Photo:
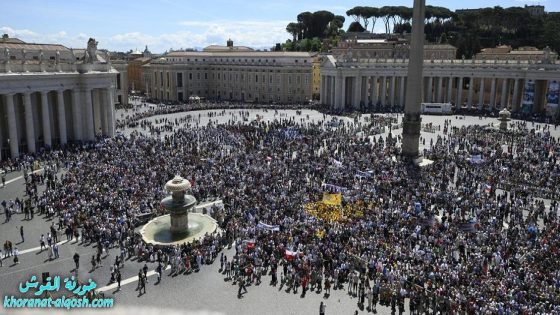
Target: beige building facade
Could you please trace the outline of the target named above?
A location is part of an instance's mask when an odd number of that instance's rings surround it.
[[[184,102],[195,96],[205,99],[221,101],[238,101],[260,103],[303,103],[312,100],[313,68],[314,54],[299,52],[269,52],[238,49],[219,49],[212,47],[201,52],[191,51],[172,52],[143,66],[143,74],[148,97],[160,101],[167,101]]]
[[[520,111],[524,104],[531,103],[530,111],[537,113],[546,113],[548,88],[560,82],[560,60],[546,60],[542,62],[497,60],[424,60],[422,101],[438,103],[448,102],[462,108],[495,110],[507,107],[514,111]],[[408,59],[376,59],[336,58],[332,55],[326,58],[321,67],[321,103],[337,110],[359,109],[364,106],[378,105],[385,106],[404,106],[408,65]]]
[[[60,45],[26,43],[16,39],[11,40],[5,37],[0,42],[0,159],[17,158],[21,153],[37,153],[42,147],[51,148],[61,147],[70,142],[81,142],[94,141],[96,136],[113,136],[115,132],[115,117],[114,106],[118,72],[96,48],[97,42],[92,38],[88,43],[88,49],[80,53]]]

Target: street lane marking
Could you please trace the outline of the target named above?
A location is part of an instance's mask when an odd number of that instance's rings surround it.
[[[118,288],[118,284],[119,283],[115,282],[107,286],[101,288],[96,291],[100,292],[103,292]],[[124,285],[137,281],[138,281],[138,277],[137,275],[121,281],[121,287]],[[156,272],[157,271],[153,270],[148,272],[146,276],[148,277],[152,276],[156,274]],[[171,269],[171,268],[170,264],[165,270],[167,270]]]
[[[19,177],[14,178],[10,180],[8,180],[4,183],[7,185],[11,183],[19,180],[23,178],[23,176],[19,176]],[[42,168],[32,172],[33,174],[43,171],[43,169]]]

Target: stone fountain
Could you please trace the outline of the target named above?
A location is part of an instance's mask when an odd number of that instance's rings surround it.
[[[161,201],[161,205],[165,208],[168,214],[154,218],[145,225],[140,228],[140,233],[145,242],[156,245],[173,245],[186,243],[202,238],[206,233],[210,234],[219,230],[217,222],[214,219],[207,215],[192,212],[197,201],[193,196],[186,193],[191,189],[191,185],[189,181],[179,176],[175,176],[172,180],[168,181],[165,185],[165,189],[172,193]]]

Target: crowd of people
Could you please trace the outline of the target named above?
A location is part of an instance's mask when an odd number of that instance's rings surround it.
[[[420,169],[400,157],[400,136],[386,135],[369,136],[377,128],[393,122],[380,116],[365,123],[343,123],[335,127],[326,120],[311,122],[300,116],[280,117],[273,121],[249,121],[241,114],[225,123],[202,126],[194,116],[187,119],[160,119],[155,123],[145,122],[141,113],[124,123],[123,127],[135,120],[143,128],[162,131],[160,138],[133,132],[129,137],[119,136],[85,147],[72,147],[44,159],[53,166],[39,179],[29,181],[29,205],[51,213],[59,220],[58,228],[70,235],[80,235],[82,242],[96,244],[99,251],[117,248],[121,264],[127,255],[138,257],[140,261],[156,261],[174,274],[188,272],[220,258],[221,270],[245,292],[247,282],[261,282],[262,277],[270,276],[270,285],[305,295],[310,290],[324,293],[327,298],[331,289],[345,289],[358,299],[358,306],[373,311],[379,302],[403,313],[407,299],[410,313],[419,314],[429,311],[442,314],[523,314],[560,312],[560,232],[558,219],[560,188],[560,142],[546,129],[537,129],[526,123],[511,124],[514,131],[506,133],[480,126],[452,127],[452,120],[446,121],[439,136],[427,145],[423,155],[434,163]],[[193,195],[200,201],[221,198],[225,206],[212,212],[224,233],[210,234],[193,243],[167,247],[147,244],[134,231],[144,217],[163,214],[159,201],[165,196],[164,183],[177,174],[191,181]],[[324,192],[341,193],[343,206],[353,209],[334,220],[306,209],[305,205],[320,201]],[[236,254],[228,259],[219,253],[232,243]],[[35,186],[43,179],[46,190],[39,195]],[[64,174],[56,174],[56,167],[65,167]]]

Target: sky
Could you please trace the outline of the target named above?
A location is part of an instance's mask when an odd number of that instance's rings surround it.
[[[146,44],[153,53],[161,53],[170,49],[193,48],[200,49],[211,44],[224,45],[229,37],[235,44],[261,49],[273,47],[275,43],[284,42],[291,37],[284,29],[289,22],[295,21],[298,14],[305,11],[327,10],[346,17],[345,30],[353,19],[345,15],[346,10],[358,5],[379,7],[387,5],[399,5],[412,6],[413,0],[381,0],[359,1],[335,0],[276,0],[272,1],[262,0],[138,0],[134,1],[124,0],[17,0],[1,2],[3,15],[0,19],[0,33],[19,38],[27,42],[44,43],[56,43],[75,48],[85,47],[88,39],[93,36],[99,43],[98,48],[114,51],[143,50]],[[560,11],[560,0],[474,0],[464,1],[426,0],[428,5],[447,7],[452,10],[467,8],[474,8],[500,6],[505,7],[539,4],[545,6],[545,10],[551,12]],[[376,31],[382,32],[382,22],[376,24]]]

